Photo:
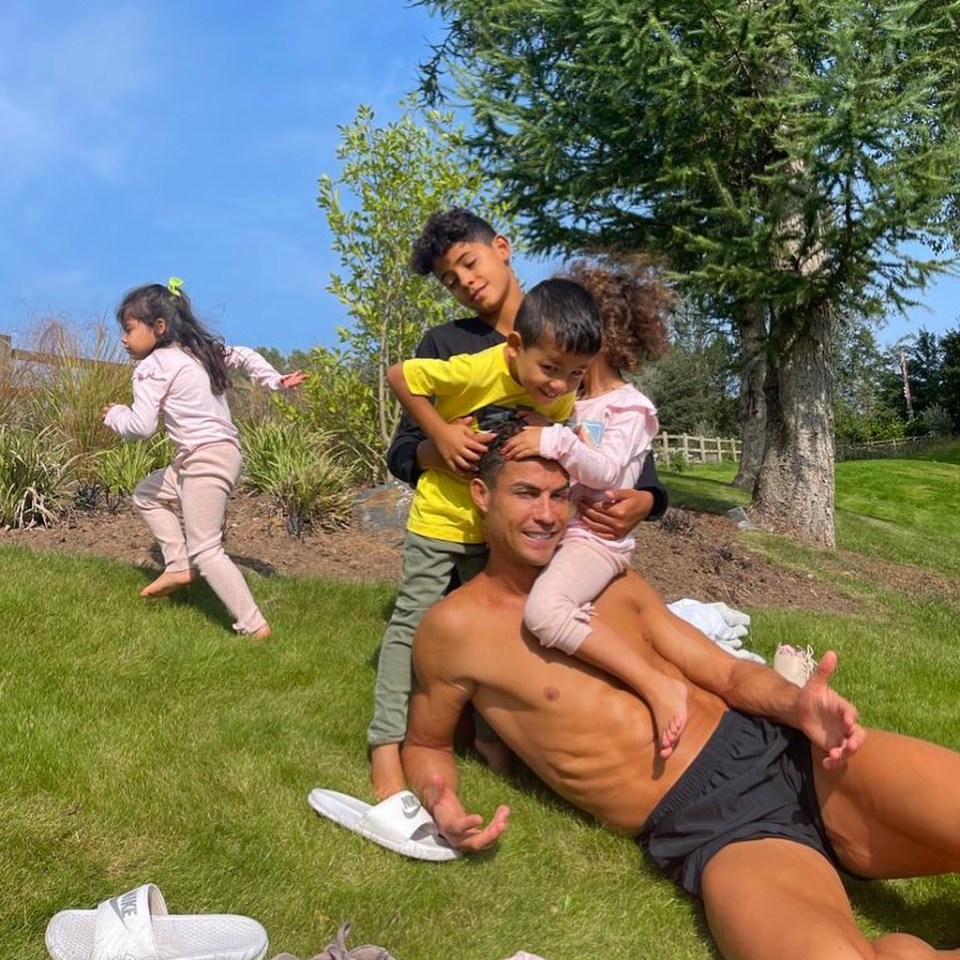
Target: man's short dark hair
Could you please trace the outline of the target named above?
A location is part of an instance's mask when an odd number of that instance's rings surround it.
[[[577,354],[596,354],[601,347],[602,323],[597,303],[584,287],[573,281],[560,278],[553,278],[540,282],[524,295],[514,323],[514,329],[525,347],[543,346],[549,337],[560,350]]]
[[[559,462],[534,455],[518,460],[506,460],[502,453],[502,447],[507,440],[525,428],[525,422],[519,416],[505,420],[490,431],[496,435],[489,443],[485,452],[481,457],[477,465],[476,477],[484,483],[488,490],[496,490],[500,474],[509,462],[522,462],[526,460],[538,460],[553,465],[567,476],[568,488],[570,483],[569,476]]]
[[[494,488],[499,474],[507,462],[503,457],[501,449],[506,441],[524,429],[525,422],[518,416],[505,418],[498,425],[487,428],[496,435],[488,443],[485,453],[481,457],[477,465],[477,476],[490,488]]]
[[[411,269],[417,274],[424,276],[432,273],[437,259],[442,256],[456,243],[477,242],[490,243],[497,235],[492,226],[481,217],[463,208],[455,207],[446,211],[433,214],[427,221],[420,235],[413,244],[410,260]]]

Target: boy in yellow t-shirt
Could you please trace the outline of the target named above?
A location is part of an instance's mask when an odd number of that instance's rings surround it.
[[[472,451],[485,445],[479,433],[474,437],[454,420],[479,413],[491,405],[532,409],[552,420],[565,421],[572,413],[575,394],[590,361],[600,348],[601,320],[595,301],[583,287],[569,280],[551,279],[538,284],[525,295],[506,343],[472,355],[460,355],[447,360],[415,359],[391,367],[388,378],[402,405],[434,443],[448,470],[429,469],[420,477],[410,512],[404,546],[404,568],[394,611],[382,642],[375,691],[375,711],[368,733],[373,790],[382,800],[405,787],[398,751],[406,731],[406,715],[412,684],[411,649],[414,630],[425,610],[443,595],[455,565],[464,580],[482,568],[486,559],[482,521],[468,490]]]

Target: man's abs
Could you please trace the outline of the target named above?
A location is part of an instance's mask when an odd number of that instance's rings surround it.
[[[726,708],[720,699],[697,688],[688,688],[688,721],[674,754],[664,762],[654,741],[654,727],[649,708],[637,695],[564,654],[542,654],[516,671],[517,682],[498,689],[482,688],[475,701],[483,716],[522,760],[550,787],[574,805],[616,829],[635,835],[642,827],[647,816],[697,756],[714,731]]]

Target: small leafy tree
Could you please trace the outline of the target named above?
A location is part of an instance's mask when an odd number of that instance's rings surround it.
[[[736,436],[739,430],[737,415],[738,376],[735,352],[722,327],[687,302],[676,311],[671,322],[671,348],[661,359],[644,367],[639,378],[642,389],[656,402],[661,428],[671,433],[701,433],[713,436]]]
[[[935,437],[941,437],[948,436],[952,431],[952,421],[949,413],[940,403],[933,403],[923,411],[920,418],[925,429],[925,433]]]
[[[426,282],[409,271],[408,260],[412,243],[430,214],[454,205],[470,207],[505,230],[505,210],[497,200],[496,186],[466,154],[463,129],[455,124],[453,114],[431,110],[419,115],[412,99],[407,99],[399,119],[377,127],[372,107],[360,106],[354,121],[342,127],[337,156],[343,164],[339,177],[321,176],[317,203],[326,215],[343,271],[332,274],[329,288],[347,308],[353,324],[338,330],[340,348],[315,350],[311,363],[312,376],[303,387],[309,415],[317,427],[335,436],[350,455],[358,459],[359,474],[370,481],[386,477],[385,452],[401,412],[385,381],[388,366],[411,355],[427,328],[452,318],[453,302],[437,284]]]

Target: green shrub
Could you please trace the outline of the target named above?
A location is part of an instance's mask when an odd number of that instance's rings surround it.
[[[688,468],[689,462],[681,450],[672,450],[665,454],[661,452],[658,458],[658,465],[660,469],[669,470],[676,473],[682,473]]]
[[[907,432],[907,426],[895,411],[886,408],[870,416],[852,411],[848,408],[836,410],[834,427],[836,441],[843,443],[864,443],[897,439],[902,439]]]
[[[385,478],[386,446],[382,436],[390,434],[395,426],[397,404],[390,397],[387,405],[381,404],[373,372],[362,368],[348,356],[340,351],[315,348],[311,355],[309,370],[310,376],[302,388],[304,400],[304,419],[311,428],[327,436],[342,458],[349,462],[352,473],[359,480],[376,482]],[[381,417],[390,419],[390,423],[381,422]]]
[[[174,458],[173,443],[162,433],[148,440],[128,441],[100,452],[96,460],[96,477],[106,494],[108,506],[114,509],[121,498],[131,493],[139,482],[150,473],[166,465]]]
[[[295,424],[266,421],[258,423],[241,423],[240,429],[245,465],[243,483],[250,489],[273,496],[277,501],[286,519],[288,530],[298,536],[308,524],[340,525],[348,521],[353,499],[351,491],[356,475],[349,464],[336,454],[329,433],[309,430]]]
[[[0,522],[3,526],[16,528],[53,525],[57,522],[64,507],[71,497],[76,474],[77,458],[68,456],[66,444],[49,429],[38,431],[11,428],[0,424]]]
[[[924,425],[926,433],[934,437],[942,437],[949,436],[953,431],[952,419],[948,411],[940,403],[934,403],[923,411],[920,418]]]

